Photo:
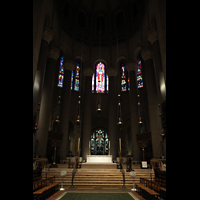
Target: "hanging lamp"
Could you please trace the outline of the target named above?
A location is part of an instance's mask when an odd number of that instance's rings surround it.
[[[78,100],[77,109],[77,114],[76,123],[77,127],[79,127],[81,122],[80,113],[80,104],[81,96],[78,96]]]
[[[121,107],[120,98],[120,94],[118,94],[119,99],[118,104],[117,118],[118,119],[117,124],[121,130],[122,124],[123,126],[122,116]]]
[[[141,120],[141,115],[140,102],[140,98],[139,100],[140,96],[139,94],[137,95],[138,99],[138,109],[139,119],[138,123],[141,127],[143,123]]]
[[[101,91],[96,91],[97,93],[97,107],[96,111],[97,111],[99,118],[101,113],[102,112],[101,105]],[[99,59],[101,55],[101,23],[100,23],[99,38]],[[97,81],[100,82],[100,81],[101,80]]]
[[[99,91],[97,94],[97,109],[96,110],[100,118],[101,111],[102,113],[101,104],[101,94]]]

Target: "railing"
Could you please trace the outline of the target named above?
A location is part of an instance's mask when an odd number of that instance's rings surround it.
[[[74,187],[73,183],[76,172],[77,172],[77,168],[79,167],[79,162],[77,158],[76,160],[76,164],[75,162],[74,167],[72,173],[72,177],[71,186],[69,187],[73,188],[74,188]]]
[[[123,168],[123,166],[121,162],[121,161],[120,159],[120,164],[118,166],[120,167],[120,171],[122,174],[123,180],[123,184],[122,188],[126,188],[125,183],[125,172]]]

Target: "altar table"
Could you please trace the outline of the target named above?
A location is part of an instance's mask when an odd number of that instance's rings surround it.
[[[112,160],[112,155],[87,155],[87,161],[86,163],[96,164],[100,163],[99,164],[103,163],[104,164],[109,164],[113,163]]]

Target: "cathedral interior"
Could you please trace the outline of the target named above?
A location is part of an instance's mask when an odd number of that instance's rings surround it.
[[[77,156],[77,153],[85,161],[87,155],[112,155],[113,160],[120,156],[133,156],[134,160],[143,160],[143,149],[145,149],[145,160],[157,158],[166,158],[166,1],[151,0],[36,0],[33,3],[33,157],[48,158],[49,162],[52,162],[56,147],[56,160],[58,164],[62,158],[69,156]]]

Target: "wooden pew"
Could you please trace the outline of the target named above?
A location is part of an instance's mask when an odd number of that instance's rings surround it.
[[[166,180],[164,179],[159,178],[155,178],[155,182],[158,182],[162,187],[166,188]]]
[[[152,182],[149,180],[144,178],[143,182],[147,184],[145,185],[150,188],[159,193],[160,193],[160,196],[162,199],[166,199],[166,188],[160,186],[163,186],[159,183],[162,183],[159,181],[158,183],[158,179],[157,181],[152,181]],[[164,181],[166,182],[165,179]]]
[[[55,179],[55,175],[54,177],[50,177],[46,179],[40,180],[33,183],[33,199],[39,199],[37,200],[44,199],[45,199],[49,197],[50,196],[55,193],[55,191],[56,187],[60,184],[58,183],[54,183]]]
[[[47,185],[48,182],[50,184],[55,181],[54,180],[55,177],[50,177],[46,179],[41,179],[33,182],[33,191],[41,188]]]
[[[140,179],[140,184],[135,184],[137,189],[138,189],[139,193],[140,194],[145,198],[148,200],[151,199],[157,199],[157,198],[160,194],[157,192],[147,187],[147,186],[149,183],[147,179],[141,178]]]

